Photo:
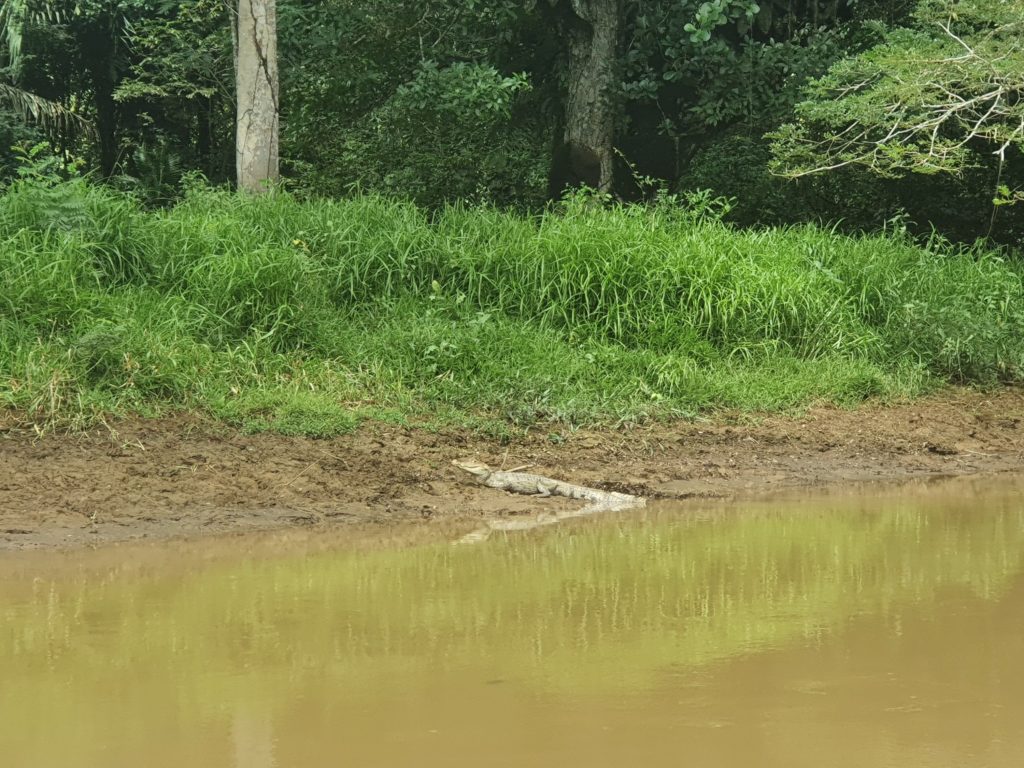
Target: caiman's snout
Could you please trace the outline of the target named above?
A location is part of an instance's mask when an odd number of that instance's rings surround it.
[[[479,462],[468,460],[454,460],[450,463],[457,467],[473,474],[482,476],[489,474],[491,470],[488,466]]]

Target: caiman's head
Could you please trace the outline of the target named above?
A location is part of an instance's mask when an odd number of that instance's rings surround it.
[[[491,469],[485,464],[471,460],[453,460],[452,464],[457,467],[480,477],[485,477],[491,473]]]

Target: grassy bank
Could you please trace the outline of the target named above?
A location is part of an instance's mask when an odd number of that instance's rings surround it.
[[[192,409],[249,426],[305,434],[334,434],[350,428],[364,417],[595,424],[687,415],[714,408],[781,409],[823,399],[849,404],[871,396],[910,396],[952,381],[986,384],[1019,380],[1024,366],[1024,269],[991,253],[948,253],[885,237],[846,238],[813,228],[744,232],[678,209],[599,208],[570,204],[566,211],[531,220],[485,209],[451,209],[431,219],[411,205],[371,197],[304,203],[283,194],[257,200],[201,189],[167,212],[143,212],[131,199],[82,183],[24,182],[0,197],[0,404],[49,427],[80,427],[106,414]]]

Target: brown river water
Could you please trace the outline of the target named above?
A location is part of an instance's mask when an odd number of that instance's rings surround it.
[[[0,765],[11,768],[422,766],[426,768],[496,766],[685,766],[717,768],[1019,768],[1024,765],[1024,481],[950,481],[898,489],[734,505],[657,507],[493,537],[475,546],[454,546],[432,525],[405,532],[284,535],[58,554],[0,556]]]

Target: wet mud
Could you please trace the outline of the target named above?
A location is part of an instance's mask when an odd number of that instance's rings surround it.
[[[569,431],[547,426],[510,438],[496,439],[466,430],[435,431],[368,423],[353,434],[327,440],[245,434],[191,417],[118,422],[86,434],[39,436],[0,419],[0,550],[92,547],[124,541],[200,537],[252,531],[297,528],[331,529],[354,523],[385,526],[413,521],[473,530],[481,520],[565,513],[580,505],[572,500],[518,496],[476,485],[450,461],[469,457],[499,468],[531,466],[529,471],[574,483],[656,499],[734,499],[758,497],[795,489],[1016,472],[1024,470],[1024,391],[1003,388],[994,392],[956,391],[902,405],[868,405],[851,411],[821,406],[793,416],[719,414],[710,420],[617,429]]]

